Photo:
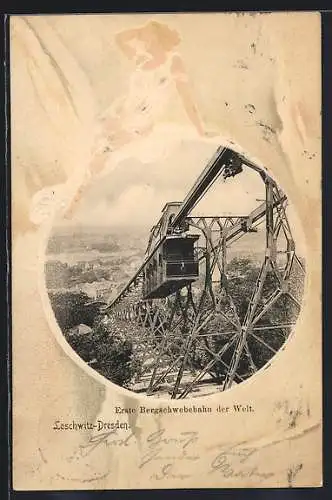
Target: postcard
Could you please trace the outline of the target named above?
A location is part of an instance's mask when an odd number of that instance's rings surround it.
[[[12,207],[12,364],[13,488],[17,490],[103,490],[126,489],[314,487],[322,486],[321,155],[321,16],[316,12],[241,13],[103,14],[10,16],[10,100]]]

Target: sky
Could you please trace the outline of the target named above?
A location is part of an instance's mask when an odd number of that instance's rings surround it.
[[[149,163],[142,163],[139,159],[131,157],[119,163],[112,172],[93,182],[86,191],[70,224],[75,225],[140,226],[149,228],[158,221],[165,203],[171,201],[182,201],[216,150],[215,144],[193,141],[179,141],[179,145],[166,157]],[[220,177],[208,191],[192,212],[192,215],[246,215],[256,207],[264,197],[265,188],[262,180],[256,172],[246,166],[241,174],[225,181]]]

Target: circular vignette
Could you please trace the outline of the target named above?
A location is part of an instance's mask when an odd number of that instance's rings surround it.
[[[116,391],[120,395],[126,396],[140,401],[151,402],[151,398],[145,394],[138,393],[120,386],[107,378],[88,365],[69,344],[56,320],[55,316],[46,287],[45,273],[46,251],[49,238],[51,234],[56,213],[54,213],[47,223],[46,221],[41,228],[40,250],[38,262],[40,263],[38,275],[39,289],[43,306],[47,319],[49,325],[58,342],[64,351],[76,364],[81,369],[86,373],[104,386]],[[308,275],[311,274],[307,271],[305,274],[304,286],[301,298],[301,307],[299,313],[296,318],[295,324],[287,338],[275,354],[268,359],[266,363],[247,379],[225,391],[216,391],[215,393],[207,395],[195,396],[194,400],[198,403],[206,401],[207,396],[211,402],[215,397],[215,402],[220,401],[220,396],[222,392],[228,392],[239,387],[247,387],[249,383],[255,383],[257,376],[273,365],[280,361],[280,357],[287,348],[290,341],[294,338],[303,310],[303,297],[305,297],[308,283]],[[262,167],[260,161],[250,155],[232,141],[228,141],[223,138],[201,139],[204,142],[214,143],[216,147],[222,144],[228,146],[235,151],[241,154],[248,160],[258,165],[261,170],[269,174],[275,181],[279,187],[279,184],[275,176],[270,173],[268,168]],[[293,232],[302,235],[303,229],[292,202],[294,222],[292,228]],[[155,405],[169,404],[177,400],[161,397],[152,399]],[[307,263],[307,249],[305,246],[305,260]],[[287,194],[288,200],[292,198]],[[194,398],[188,397],[191,401]]]

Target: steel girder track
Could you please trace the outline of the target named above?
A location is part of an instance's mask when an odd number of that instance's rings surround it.
[[[141,368],[136,377],[136,382],[146,381],[146,394],[153,395],[167,382],[172,398],[184,398],[193,393],[201,382],[208,377],[221,390],[229,389],[235,383],[241,383],[267,363],[287,339],[300,308],[300,297],[293,294],[290,286],[295,274],[295,281],[302,281],[305,273],[303,264],[295,254],[295,245],[286,212],[287,199],[270,177],[263,175],[267,195],[265,201],[247,217],[186,217],[191,229],[200,233],[202,243],[199,249],[201,277],[198,283],[187,286],[165,299],[141,301],[142,272],[137,274],[131,284],[109,310],[111,320],[123,322],[141,363]],[[228,271],[228,254],[235,242],[249,232],[253,231],[265,222],[265,253],[246,305],[246,310],[240,313]],[[282,300],[282,308],[293,311],[286,319],[275,314],[263,323],[277,302]],[[279,241],[281,237],[287,246],[280,251]]]

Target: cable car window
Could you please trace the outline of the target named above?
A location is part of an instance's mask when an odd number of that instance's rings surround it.
[[[167,234],[170,234],[172,230],[171,225],[172,222],[174,218],[174,214],[171,214],[169,217],[168,221],[167,230]]]
[[[164,253],[166,259],[175,261],[176,260],[192,260],[194,257],[194,242],[190,239],[178,238],[173,240],[169,240],[165,242]]]

